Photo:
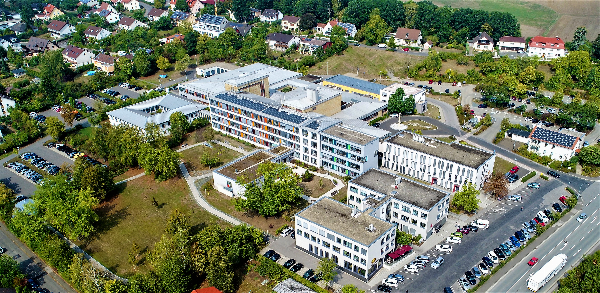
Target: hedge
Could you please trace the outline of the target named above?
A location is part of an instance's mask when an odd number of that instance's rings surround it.
[[[529,173],[520,180],[523,182],[523,183],[527,181],[536,175],[536,173],[537,172],[533,171]]]

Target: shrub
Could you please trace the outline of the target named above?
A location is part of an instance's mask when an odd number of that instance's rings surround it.
[[[302,177],[302,181],[304,182],[308,182],[312,180],[314,176],[314,174],[310,172],[308,171],[310,170],[306,170],[303,174]]]
[[[529,173],[521,179],[522,182],[526,182],[527,181],[536,175],[536,173],[537,172],[533,171]]]
[[[548,176],[544,175],[545,174],[540,174],[540,178],[544,179],[545,180],[549,180]]]
[[[280,234],[283,230],[289,227],[287,224],[282,225],[280,228],[277,229],[275,233],[276,233],[276,235]]]

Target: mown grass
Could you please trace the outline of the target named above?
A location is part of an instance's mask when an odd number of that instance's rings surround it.
[[[503,174],[511,170],[514,165],[514,164],[508,161],[497,156],[496,157],[493,172],[495,173],[499,172],[499,173]]]

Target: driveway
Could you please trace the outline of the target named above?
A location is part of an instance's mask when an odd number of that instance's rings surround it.
[[[115,99],[120,99],[123,95],[127,95],[131,98],[135,99],[138,98],[143,90],[140,90],[139,92],[132,89],[129,89],[125,87],[117,86],[115,86],[109,89],[119,92],[121,95],[114,98]]]

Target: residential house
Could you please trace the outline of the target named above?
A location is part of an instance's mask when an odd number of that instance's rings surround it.
[[[272,33],[266,36],[266,41],[269,45],[269,49],[280,51],[285,51],[293,45],[296,44],[297,46],[300,42],[300,38],[295,36],[286,34],[278,33]]]
[[[13,34],[8,35],[0,36],[0,46],[4,48],[5,50],[9,50],[9,48],[16,52],[22,52],[22,46],[17,36]]]
[[[398,27],[395,36],[395,44],[398,46],[421,47],[422,36],[421,31],[417,29],[402,28]]]
[[[98,41],[110,36],[111,32],[103,28],[101,28],[94,26],[89,26],[84,32],[84,36],[88,39],[94,39]]]
[[[506,138],[510,138],[514,141],[519,142],[526,144],[529,143],[529,137],[531,133],[531,131],[527,131],[519,129],[513,128],[511,128],[505,132],[505,136]]]
[[[415,109],[417,113],[423,113],[427,111],[427,102],[425,94],[426,93],[425,89],[401,84],[402,83],[396,83],[385,88],[381,90],[380,97],[380,101],[384,102],[388,102],[391,95],[395,94],[398,89],[403,89],[404,93],[403,100],[411,96],[415,99]]]
[[[208,117],[208,111],[204,110],[206,106],[196,102],[183,98],[169,94],[152,99],[111,111],[107,113],[110,122],[112,126],[124,125],[136,128],[143,131],[148,123],[155,123],[163,133],[168,133],[170,128],[170,115],[176,112],[180,112],[186,117],[189,122],[197,118]]]
[[[30,53],[42,53],[44,52],[58,49],[58,48],[54,43],[49,40],[36,37],[31,37],[25,45],[25,49]]]
[[[501,52],[525,52],[526,48],[526,43],[524,38],[522,37],[504,36],[499,39],[498,45]]]
[[[321,23],[317,23],[316,27],[314,29],[317,34],[324,34],[326,26],[327,26],[327,24]]]
[[[272,9],[265,9],[261,14],[259,17],[260,21],[263,22],[270,22],[268,23],[274,22],[283,18],[283,14],[280,11]]]
[[[423,50],[428,50],[433,47],[433,42],[429,40],[427,41],[423,44]]]
[[[141,8],[138,0],[111,0],[111,2],[115,5],[118,3],[122,3],[126,10],[127,9],[129,11],[137,10]]]
[[[543,60],[548,60],[560,57],[566,56],[567,52],[565,48],[565,44],[563,40],[558,37],[547,37],[537,36],[530,39],[528,46],[527,53],[529,57],[537,57]]]
[[[26,73],[26,71],[24,69],[20,68],[16,69],[15,69],[11,71],[11,72],[15,78],[19,78],[25,75]]]
[[[53,19],[59,16],[64,14],[64,13],[53,5],[51,4],[47,4],[43,9],[40,14],[36,14],[34,18],[36,19],[47,20]]]
[[[478,36],[477,36],[473,39],[468,41],[469,46],[473,48],[473,50],[477,52],[486,51],[494,51],[494,42],[492,38],[485,32],[480,32]]]
[[[173,20],[176,24],[177,26],[181,25],[182,22],[186,21],[190,23],[194,23],[195,21],[195,16],[189,13],[178,11],[174,11],[171,15],[171,20]]]
[[[75,27],[65,22],[56,20],[53,20],[48,24],[47,28],[53,38],[64,38],[70,35],[74,32],[75,32]]]
[[[26,32],[28,27],[26,23],[19,22],[9,27],[9,29],[15,33],[17,35],[19,35]]]
[[[346,35],[354,38],[357,32],[356,26],[353,24],[340,22],[336,20],[332,20],[327,23],[322,29],[322,33],[327,36],[331,34],[333,27],[338,26],[342,27],[346,31]]]
[[[167,44],[173,42],[174,40],[178,40],[181,42],[183,42],[185,37],[184,35],[179,34],[175,34],[166,37],[159,40],[162,44]]]
[[[191,14],[196,15],[202,11],[206,6],[206,5],[210,5],[215,6],[216,1],[217,2],[225,2],[225,0],[187,0],[188,5],[190,9]]]
[[[84,65],[91,64],[94,57],[94,54],[86,49],[82,49],[71,45],[69,45],[63,50],[62,54],[66,62],[70,63],[72,67],[76,68]]]
[[[323,81],[323,85],[338,89],[345,92],[348,92],[380,100],[381,91],[387,86],[379,84],[355,78],[343,75],[336,75]]]
[[[250,10],[250,16],[253,18],[258,18],[260,17],[262,13],[261,10],[256,9],[251,7],[249,10]]]
[[[295,31],[299,30],[299,23],[300,19],[299,17],[286,15],[282,19],[281,25],[283,30],[290,31]]]
[[[95,12],[97,13],[103,11],[103,10],[107,10],[114,13],[118,13],[118,11],[111,5],[107,2],[102,2],[98,8],[97,8]]]
[[[194,30],[203,35],[207,35],[212,38],[218,37],[222,32],[224,32],[226,27],[228,23],[227,19],[221,16],[217,16],[208,14],[203,14],[192,27]]]
[[[566,131],[561,132],[555,131],[538,126],[535,126],[529,135],[528,146],[528,150],[536,153],[541,156],[548,156],[555,160],[561,161],[570,160],[579,150],[583,145],[583,138],[585,134],[581,133],[569,133]]]
[[[110,73],[114,72],[116,58],[106,54],[100,53],[93,60],[94,65],[100,70],[104,71],[105,72]]]
[[[225,26],[225,29],[230,28],[231,28],[237,32],[240,36],[244,37],[249,33],[250,33],[252,26],[246,24],[230,22]]]
[[[311,55],[319,48],[323,50],[323,52],[329,47],[333,44],[332,43],[327,41],[319,40],[315,39],[303,38],[299,43],[298,47],[298,51],[303,54],[307,54]]]
[[[79,5],[87,5],[89,7],[95,7],[99,4],[98,0],[80,0],[79,3]]]
[[[128,17],[123,17],[119,20],[118,25],[119,29],[129,30],[133,30],[137,27],[148,27],[148,25],[135,19]]]
[[[120,19],[120,15],[116,9],[112,6],[106,2],[102,2],[99,7],[95,10],[90,11],[90,13],[94,13],[106,19],[108,23],[115,23],[119,21]]]
[[[482,189],[484,181],[492,175],[496,154],[480,149],[458,143],[448,143],[407,131],[401,131],[382,142],[379,146],[379,150],[382,154],[382,167],[430,183],[452,191],[458,191],[465,184],[469,182],[474,184],[477,189]]]
[[[156,21],[162,17],[164,16],[168,16],[168,12],[165,10],[154,8],[152,8],[148,14],[147,18],[151,21]]]

